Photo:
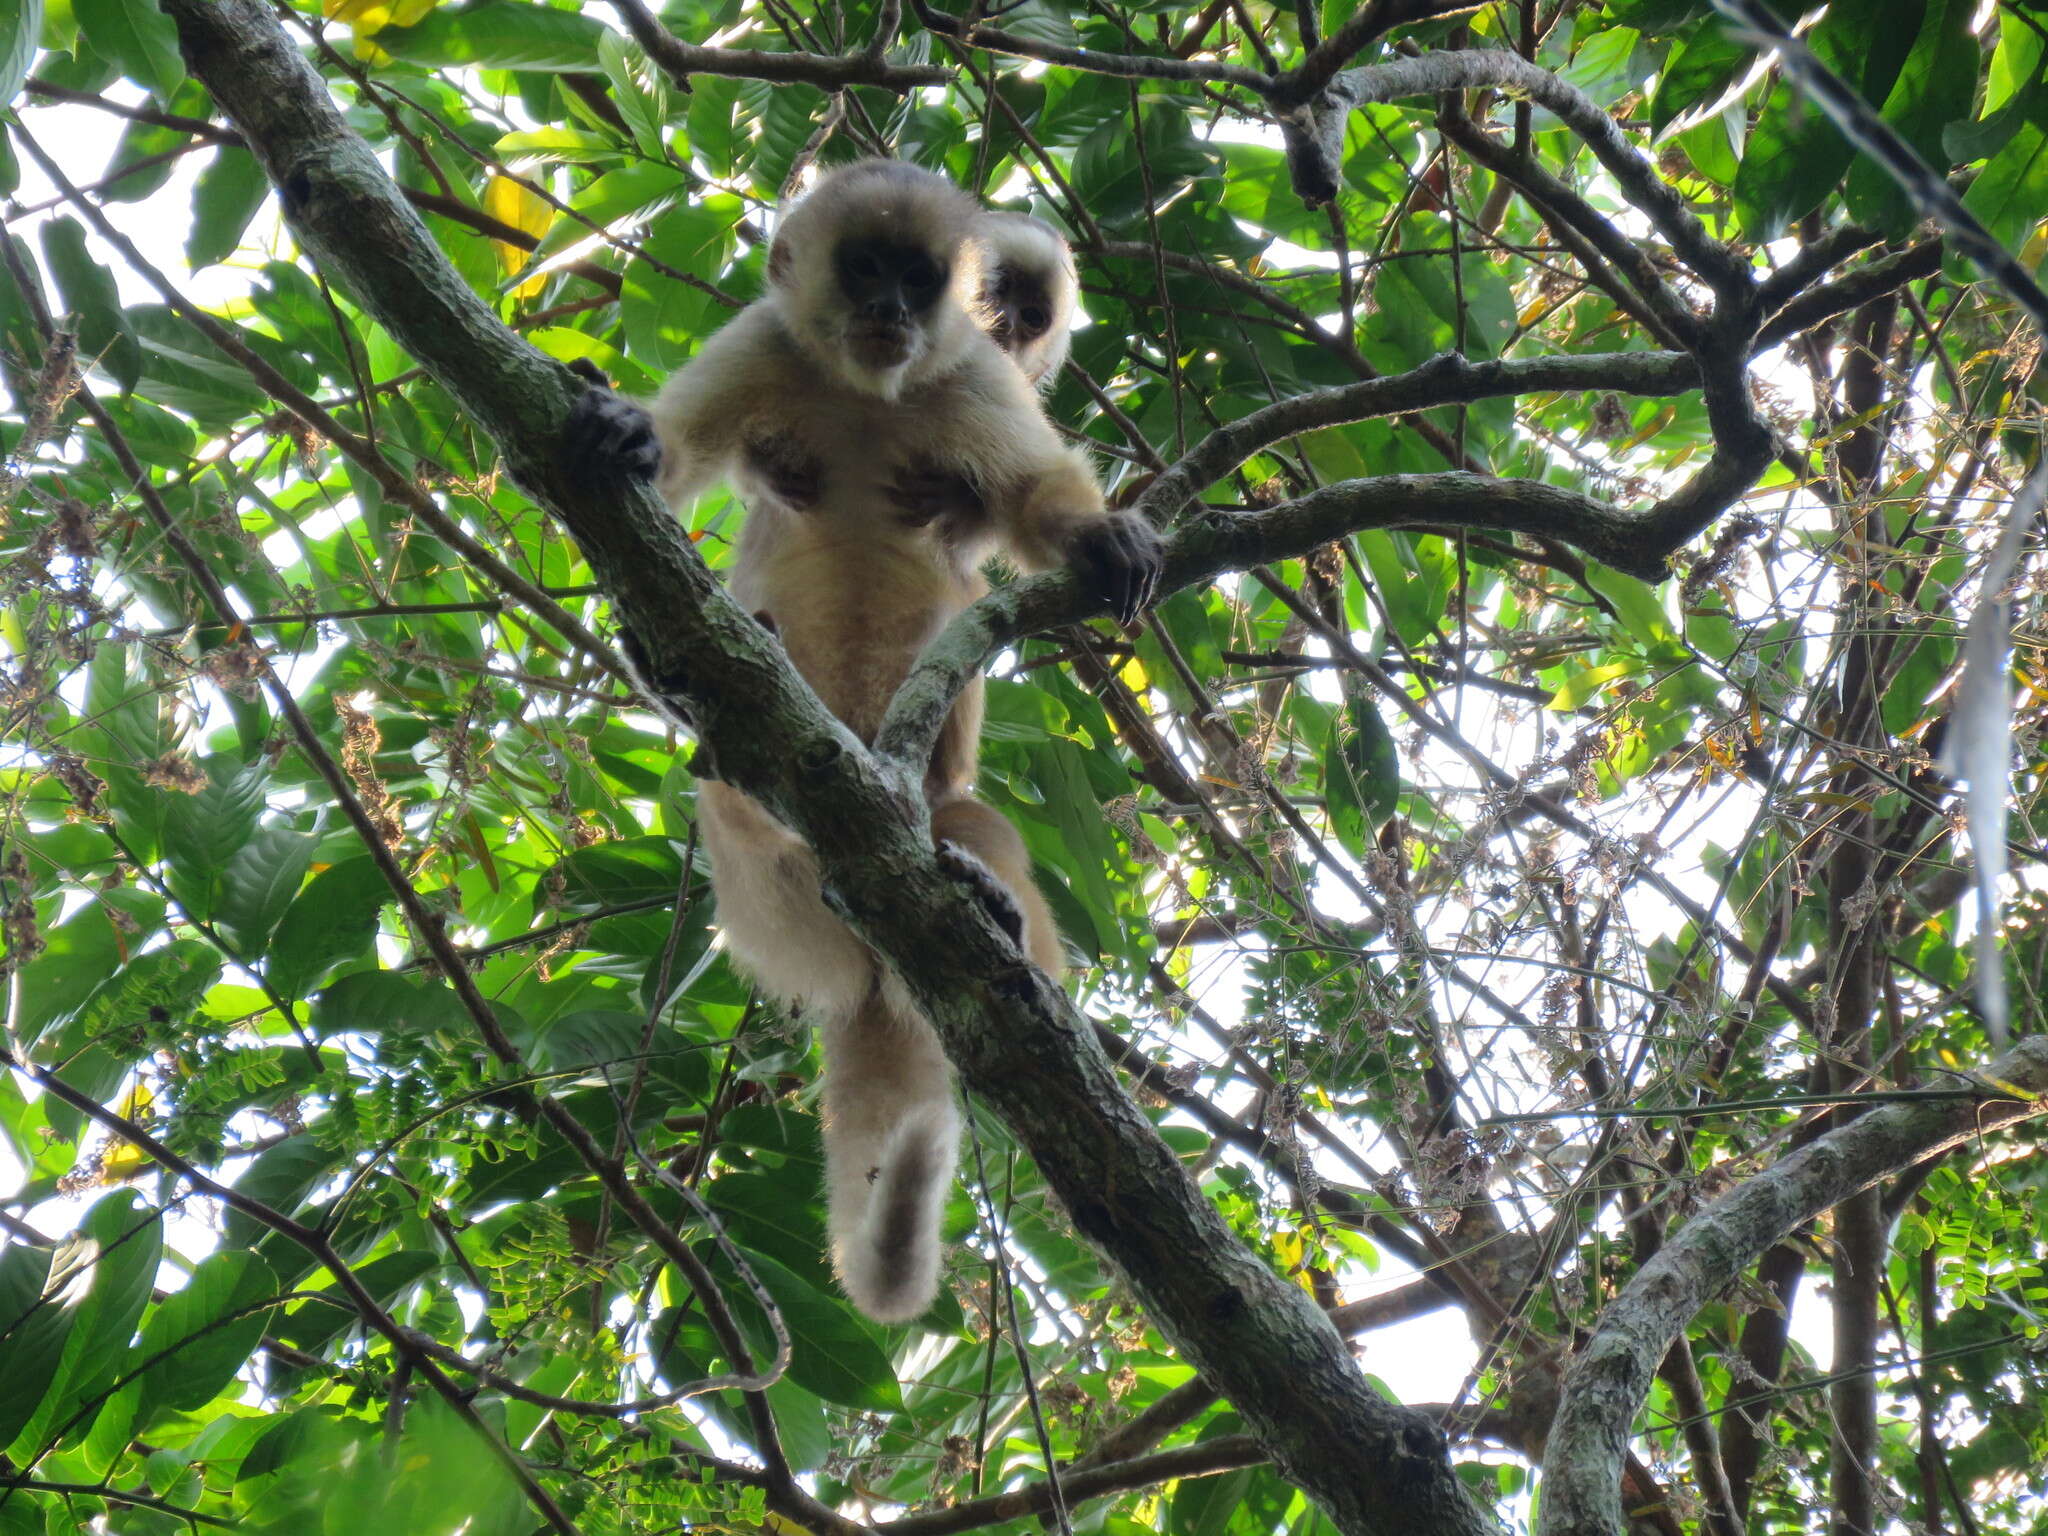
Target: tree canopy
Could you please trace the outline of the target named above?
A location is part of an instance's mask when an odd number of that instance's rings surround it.
[[[0,1534],[855,1532],[1475,1533],[2048,1530],[2042,847],[2048,761],[2039,579],[1984,580],[1985,557],[2041,447],[2041,338],[2024,279],[2048,248],[2048,6],[2037,0],[1442,0],[828,4],[616,0],[7,0],[0,4],[0,441],[0,975]],[[554,452],[582,363],[645,395],[761,289],[777,210],[823,168],[876,153],[916,161],[1072,240],[1088,315],[1045,407],[1169,540],[1164,599],[1121,627],[1062,574],[1005,581],[931,648],[870,745],[846,735],[716,582],[745,509],[718,490],[681,512],[568,482]],[[917,1325],[878,1328],[836,1292],[823,1244],[812,1026],[760,1000],[723,955],[692,804],[711,775],[756,794],[817,848],[830,897],[922,1001],[961,1073],[971,1124],[940,1301]],[[989,673],[980,789],[1025,835],[1074,963],[1066,992],[1029,970],[933,860],[914,771],[959,686]],[[1986,1026],[1961,796],[1942,763],[1970,613],[2004,596],[2016,612],[2007,903],[1995,916],[2015,1044]],[[1987,274],[1969,220],[2019,261]],[[1413,1403],[1380,1375],[1443,1380]]]

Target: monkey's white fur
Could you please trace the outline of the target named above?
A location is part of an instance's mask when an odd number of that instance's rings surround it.
[[[1072,251],[1064,237],[1050,225],[1030,215],[1000,210],[984,213],[974,233],[986,248],[977,317],[987,328],[994,282],[1003,278],[1025,286],[1042,300],[1050,316],[1044,332],[1035,338],[1004,343],[1015,365],[1034,386],[1045,389],[1066,361],[1071,341],[1071,328],[1078,301],[1078,275]]]
[[[729,322],[661,392],[651,409],[662,447],[661,490],[678,507],[716,478],[732,481],[749,507],[729,585],[738,602],[771,620],[793,663],[840,719],[867,741],[919,651],[986,588],[977,567],[998,548],[1027,571],[1060,565],[1076,532],[1106,516],[1093,468],[1048,425],[1029,382],[969,315],[980,281],[977,204],[941,177],[876,160],[836,171],[784,218],[771,253],[769,293]],[[829,1223],[835,1265],[848,1295],[867,1315],[889,1323],[921,1315],[938,1286],[940,1216],[957,1157],[960,1123],[947,1063],[929,1023],[856,935],[823,904],[817,862],[807,846],[756,802],[716,781],[699,793],[700,825],[729,952],[770,992],[818,1020],[826,1066],[823,1098]],[[961,696],[936,747],[927,782],[934,836],[976,855],[1017,901],[1030,958],[1057,975],[1061,949],[1018,831],[972,794],[983,699],[978,682]],[[922,246],[946,271],[947,291],[913,328],[906,354],[879,367],[863,360],[854,316],[834,270],[841,242],[877,238]],[[977,487],[985,511],[978,517],[908,518],[888,488],[906,468],[955,474]],[[760,470],[763,455],[814,475],[815,496],[798,508],[772,492]]]

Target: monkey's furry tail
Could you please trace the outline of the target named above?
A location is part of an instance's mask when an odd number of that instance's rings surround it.
[[[920,1317],[930,1306],[938,1288],[944,1204],[956,1164],[961,1124],[950,1096],[913,1104],[886,1137],[866,1194],[865,1211],[850,1231],[843,1228],[836,1255],[842,1286],[861,1312],[881,1323],[901,1323]]]
[[[885,1324],[910,1321],[927,1311],[939,1286],[942,1209],[953,1177],[962,1127],[950,1068],[931,1025],[892,979],[879,978],[859,1005],[826,1019],[820,1035],[825,1057],[823,1120],[829,1222],[834,1264],[844,1291],[862,1313]]]

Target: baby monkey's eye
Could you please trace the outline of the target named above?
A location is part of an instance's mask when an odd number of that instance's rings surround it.
[[[1050,326],[1050,315],[1043,309],[1036,306],[1026,306],[1020,313],[1020,319],[1026,328],[1035,333],[1045,331]]]
[[[920,259],[907,264],[903,273],[903,279],[907,286],[914,290],[922,291],[935,287],[940,279],[940,274],[936,266],[928,261]]]
[[[849,255],[845,261],[845,270],[854,278],[866,281],[878,280],[882,274],[881,265],[877,258],[869,253],[862,252]]]

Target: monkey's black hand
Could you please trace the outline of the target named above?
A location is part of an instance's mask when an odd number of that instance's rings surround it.
[[[973,484],[956,470],[945,468],[930,460],[918,459],[903,465],[884,491],[899,509],[905,525],[922,527],[942,518],[965,522],[982,521],[986,515],[985,502]]]
[[[1164,564],[1162,543],[1150,524],[1134,512],[1111,512],[1100,522],[1087,526],[1076,535],[1071,546],[1071,560],[1090,594],[1107,600],[1121,622],[1129,624],[1152,602]]]
[[[959,843],[948,839],[940,839],[936,846],[936,855],[943,872],[964,885],[1020,950],[1023,946],[1024,914],[1015,897],[990,867],[978,856]]]
[[[571,365],[574,372],[595,382],[574,403],[566,426],[561,453],[564,471],[579,482],[601,484],[621,480],[652,480],[661,466],[661,448],[651,415],[641,406],[614,393],[593,367]]]

